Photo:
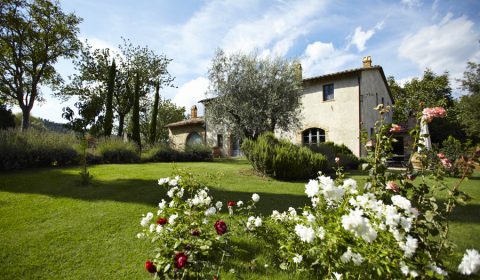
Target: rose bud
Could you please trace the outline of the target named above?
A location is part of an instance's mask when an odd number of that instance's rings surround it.
[[[217,220],[214,226],[216,230],[218,235],[222,235],[227,232],[227,227],[226,223],[222,220]]]
[[[147,260],[145,264],[145,267],[147,271],[151,273],[155,273],[157,271],[156,268],[156,267],[153,262]]]
[[[391,129],[390,127],[390,132],[393,133],[397,133],[401,132],[402,128],[401,126],[396,124],[392,124]]]
[[[227,206],[230,207],[236,206],[236,202],[234,201],[228,201]]]
[[[175,267],[179,269],[183,268],[187,264],[188,258],[189,257],[182,252],[180,252],[176,254],[174,259],[175,263]]]
[[[407,179],[412,181],[416,179],[415,178],[418,176],[414,174],[408,174],[406,175]]]
[[[167,223],[167,219],[165,218],[160,218],[157,220],[157,224],[164,225]]]
[[[187,244],[185,247],[185,248],[187,251],[191,249],[191,244]]]
[[[195,229],[191,231],[191,235],[196,236],[200,236],[200,231],[201,230]]]

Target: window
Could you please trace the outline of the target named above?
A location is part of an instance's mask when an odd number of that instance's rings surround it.
[[[323,86],[323,100],[325,101],[329,100],[333,100],[334,98],[334,84],[328,84]]]
[[[325,142],[325,132],[323,129],[317,128],[310,128],[312,129],[305,130],[302,134],[302,139],[304,145],[314,145],[320,143]]]
[[[223,136],[222,134],[218,134],[217,137],[217,147],[222,148],[223,148]]]
[[[382,96],[381,101],[382,99],[382,104],[385,106],[384,96],[383,98]]]
[[[374,133],[374,129],[372,126],[370,129],[370,137],[373,137]]]

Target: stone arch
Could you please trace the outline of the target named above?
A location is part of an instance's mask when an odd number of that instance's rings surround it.
[[[203,140],[201,136],[198,132],[192,132],[187,136],[186,141],[186,147],[197,146],[197,145],[201,145],[203,144]]]

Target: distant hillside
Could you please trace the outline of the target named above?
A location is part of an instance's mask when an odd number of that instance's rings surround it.
[[[71,130],[65,127],[65,124],[53,122],[46,119],[39,118],[39,119],[43,124],[45,128],[45,129],[56,132],[61,133],[68,133],[72,132]]]

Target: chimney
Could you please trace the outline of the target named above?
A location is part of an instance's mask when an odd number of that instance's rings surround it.
[[[300,62],[296,62],[294,65],[295,69],[295,75],[298,80],[299,78],[299,81],[302,81],[302,66]]]
[[[370,56],[363,57],[363,61],[362,59],[363,64],[363,68],[371,68],[372,66],[372,61],[371,56]]]
[[[193,105],[191,108],[191,118],[197,118],[197,109],[196,105]]]

